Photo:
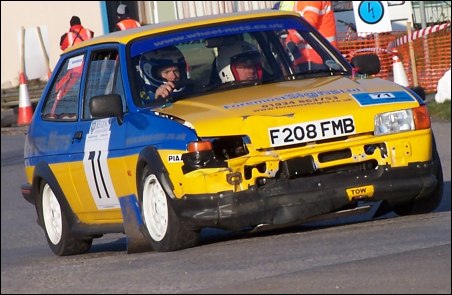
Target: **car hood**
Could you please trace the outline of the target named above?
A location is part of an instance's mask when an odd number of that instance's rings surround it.
[[[277,127],[343,117],[353,118],[357,135],[361,133],[372,132],[374,128],[374,116],[379,113],[415,107],[419,105],[419,101],[404,88],[391,82],[377,78],[353,80],[347,77],[330,77],[299,80],[244,87],[186,99],[178,101],[164,108],[156,110],[161,113],[177,117],[190,123],[200,137],[211,137],[235,135],[248,135],[253,143],[258,148],[269,148],[268,129]]]

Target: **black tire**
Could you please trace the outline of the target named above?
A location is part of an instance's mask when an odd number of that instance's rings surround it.
[[[161,183],[158,176],[148,165],[143,170],[140,189],[140,198],[141,212],[146,231],[146,236],[148,237],[153,249],[158,252],[169,252],[196,246],[199,241],[199,231],[187,229],[180,221],[173,209],[168,195]]]
[[[440,159],[435,144],[433,151],[433,166],[436,172],[435,172],[437,180],[437,185],[430,195],[421,199],[412,201],[407,203],[399,204],[394,207],[394,212],[400,216],[416,214],[423,214],[431,212],[437,208],[441,202],[443,194],[443,178],[442,167]]]
[[[91,247],[93,239],[80,239],[75,237],[71,232],[68,224],[66,215],[53,191],[47,182],[43,181],[41,184],[39,198],[37,203],[40,221],[44,229],[49,246],[54,253],[59,256],[65,256],[86,253]]]

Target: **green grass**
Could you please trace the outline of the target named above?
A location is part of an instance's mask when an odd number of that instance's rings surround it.
[[[443,103],[437,103],[436,101],[432,100],[427,103],[427,106],[431,117],[435,119],[438,119],[444,121],[450,122],[451,120],[451,102],[452,101],[448,100]]]

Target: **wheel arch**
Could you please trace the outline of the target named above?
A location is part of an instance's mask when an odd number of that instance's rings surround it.
[[[198,245],[200,236],[199,231],[189,228],[179,220],[178,216],[174,209],[174,205],[176,198],[173,191],[174,187],[170,179],[168,170],[166,168],[163,161],[155,147],[149,146],[139,154],[136,177],[138,193],[138,202],[141,209],[141,217],[143,221],[145,235],[149,240],[154,250],[160,252],[173,251]],[[167,226],[163,234],[163,238],[156,240],[152,237],[144,216],[143,183],[146,177],[151,175],[155,176],[165,194],[167,210],[167,217],[166,215]]]
[[[54,174],[47,163],[43,162],[40,162],[36,165],[33,176],[32,195],[36,205],[38,204],[40,195],[41,187],[43,181],[47,182],[50,187],[55,195],[62,209],[66,212],[67,221],[70,227],[78,223],[78,219],[68,203],[66,198]],[[43,221],[43,217],[38,209],[37,211],[39,224],[42,228],[44,226]]]
[[[155,173],[161,183],[161,184],[171,199],[175,198],[173,191],[174,190],[174,186],[170,179],[168,171],[165,166],[157,150],[154,146],[149,146],[142,150],[139,155],[138,159],[136,175],[136,183],[138,191],[138,196],[140,201],[142,201],[142,193],[140,189],[144,168],[149,165]]]

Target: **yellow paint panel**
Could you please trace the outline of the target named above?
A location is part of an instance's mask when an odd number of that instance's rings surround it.
[[[28,183],[31,184],[32,182],[34,172],[35,168],[35,166],[25,166],[25,175]]]
[[[115,190],[118,197],[124,196],[136,193],[136,167],[137,155],[132,156],[117,158],[113,158],[108,160],[108,164],[110,173]]]

